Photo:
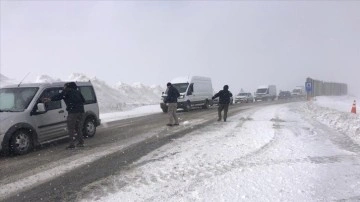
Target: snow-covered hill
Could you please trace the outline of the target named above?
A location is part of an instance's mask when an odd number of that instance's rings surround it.
[[[85,74],[77,73],[72,73],[66,81],[91,81],[95,89],[98,100],[101,113],[120,111],[128,110],[136,107],[145,105],[156,104],[160,102],[160,98],[161,94],[164,90],[159,86],[147,86],[140,83],[136,83],[132,85],[127,84],[119,82],[114,86],[110,86],[104,81],[100,80],[96,77],[92,78],[87,77]],[[37,77],[37,78],[34,82],[40,83],[57,82],[62,80],[60,79],[51,77],[47,75],[42,75]],[[0,80],[1,86],[17,83],[3,75],[1,75]]]
[[[10,79],[7,77],[1,74],[0,75],[0,87],[1,87],[12,84],[17,83],[11,79]]]

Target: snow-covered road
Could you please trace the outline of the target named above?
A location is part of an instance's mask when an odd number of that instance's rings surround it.
[[[228,118],[228,122],[218,122],[214,124],[193,132],[158,149],[133,164],[129,170],[107,178],[86,187],[80,197],[84,201],[223,201],[309,201],[360,200],[360,147],[357,141],[348,134],[349,130],[335,129],[323,121],[320,111],[315,111],[309,103],[289,103],[252,109]],[[359,121],[359,116],[354,116],[355,121]]]

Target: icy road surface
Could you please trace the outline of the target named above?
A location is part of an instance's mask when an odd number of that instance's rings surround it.
[[[339,200],[360,201],[360,147],[355,139],[350,137],[355,136],[346,132],[359,132],[359,117],[345,114],[336,123],[350,119],[355,119],[355,130],[347,130],[331,127],[340,125],[324,121],[324,117],[327,112],[308,103],[289,103],[250,109],[228,118],[228,122],[217,122],[204,128],[194,131],[152,152],[131,165],[131,169],[103,179],[84,188],[79,196],[82,201],[211,201],[333,201]]]

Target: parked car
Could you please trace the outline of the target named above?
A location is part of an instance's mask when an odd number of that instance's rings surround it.
[[[63,100],[43,103],[43,98],[47,98],[62,91],[65,82],[59,82],[55,83],[40,83],[12,85],[0,88],[0,151],[6,154],[11,153],[22,155],[30,151],[34,146],[68,137],[67,132],[67,116],[66,105]],[[93,137],[96,132],[96,127],[100,125],[99,112],[99,108],[94,88],[90,82],[77,82],[78,89],[80,90],[86,101],[84,106],[85,112],[83,131],[84,136]]]
[[[245,103],[254,102],[254,98],[251,93],[239,93],[235,98],[235,103]]]
[[[191,77],[186,77],[173,79],[171,82],[174,87],[179,91],[180,95],[178,99],[178,108],[181,108],[188,112],[191,108],[196,107],[209,108],[213,103],[212,99],[213,93],[212,83],[211,78],[198,76],[193,76]],[[161,108],[164,113],[168,110],[167,106],[165,102],[161,102],[160,105]],[[162,101],[168,95],[164,91],[162,95]]]
[[[291,99],[292,96],[290,91],[280,91],[279,95],[278,96],[279,101],[281,99]]]

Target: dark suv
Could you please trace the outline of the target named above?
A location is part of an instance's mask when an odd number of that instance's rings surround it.
[[[278,98],[279,100],[282,99],[291,99],[291,92],[289,91],[280,91]]]

